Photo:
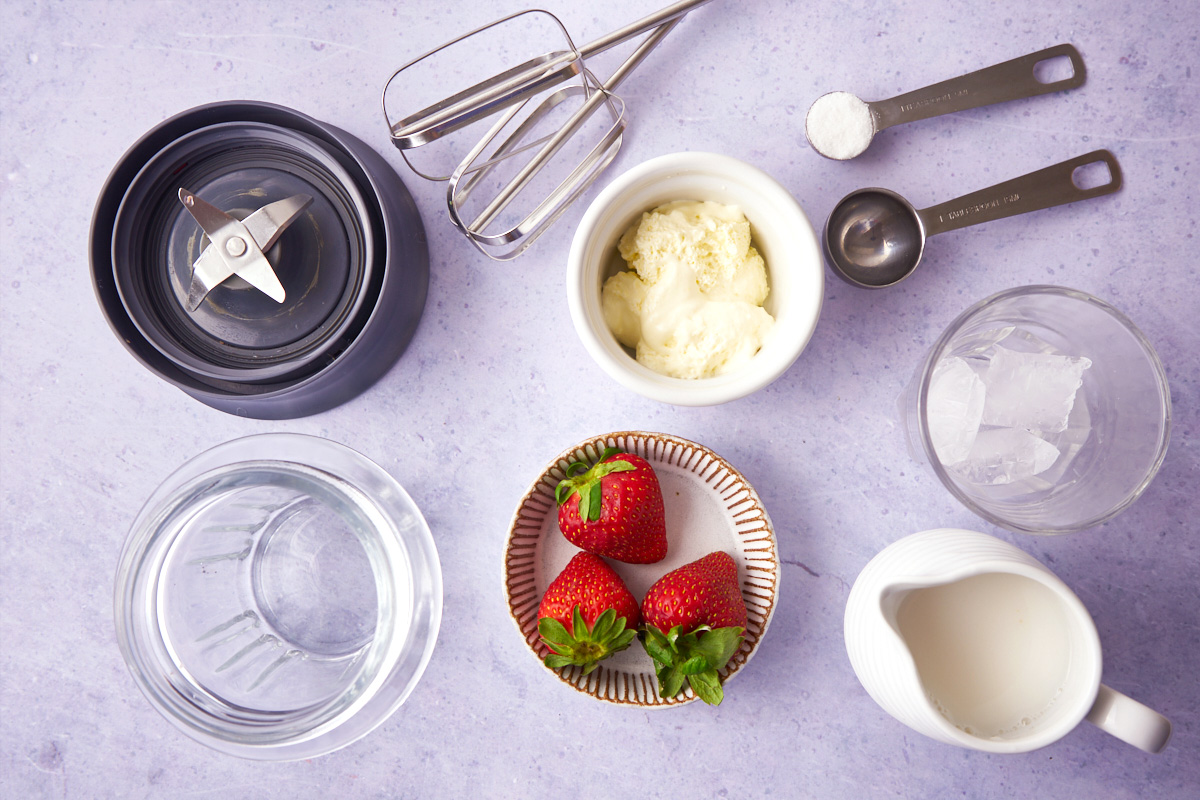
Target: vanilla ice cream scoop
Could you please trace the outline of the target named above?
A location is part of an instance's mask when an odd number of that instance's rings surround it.
[[[610,277],[602,289],[602,307],[606,323],[620,343],[634,350],[638,362],[661,374],[690,380],[715,376],[735,368],[756,355],[775,322],[762,306],[769,293],[766,264],[752,244],[749,223],[738,208],[707,201],[676,201],[647,212],[620,239],[618,251],[631,269]]]

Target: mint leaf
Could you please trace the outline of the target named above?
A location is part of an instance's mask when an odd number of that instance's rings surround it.
[[[680,671],[685,675],[691,676],[711,668],[706,658],[702,655],[695,655],[690,658],[680,666]]]

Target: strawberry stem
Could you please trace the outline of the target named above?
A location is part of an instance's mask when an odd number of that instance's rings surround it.
[[[629,647],[636,635],[635,629],[626,629],[626,617],[617,615],[615,609],[607,609],[595,621],[590,629],[582,616],[580,605],[573,608],[570,632],[560,621],[550,617],[539,618],[538,629],[542,642],[552,652],[544,658],[544,663],[553,670],[571,666],[583,666],[585,675],[593,671],[601,660]]]
[[[701,626],[687,634],[683,634],[681,626],[674,626],[665,634],[655,626],[646,624],[642,629],[641,642],[655,664],[660,696],[667,698],[678,696],[686,682],[702,701],[710,705],[719,705],[723,699],[722,680],[718,671],[725,667],[742,642],[744,629],[736,626],[712,629],[707,626]]]
[[[566,477],[556,485],[555,496],[558,507],[564,505],[572,495],[579,494],[579,517],[592,521],[599,520],[602,510],[602,478],[611,473],[636,470],[636,466],[626,460],[605,461],[610,457],[621,452],[616,448],[609,447],[604,449],[597,461],[590,465],[582,461],[572,462],[565,470]]]

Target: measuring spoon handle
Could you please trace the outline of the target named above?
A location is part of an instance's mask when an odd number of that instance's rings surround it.
[[[1109,150],[1101,149],[922,210],[917,212],[928,236],[1007,217],[1113,193],[1122,187],[1122,172],[1115,157]],[[1107,183],[1082,189],[1074,180],[1075,170],[1096,163],[1105,163],[1110,176]]]
[[[1081,55],[1074,46],[1064,43],[886,100],[869,103],[877,131],[896,125],[969,109],[1078,87],[1085,82],[1086,72]],[[1066,55],[1071,61],[1073,72],[1071,78],[1045,83],[1038,80],[1034,69],[1039,62]]]

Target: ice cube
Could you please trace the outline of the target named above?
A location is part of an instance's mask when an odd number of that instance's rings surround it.
[[[970,452],[980,426],[985,404],[985,388],[982,380],[962,357],[943,358],[935,367],[931,378],[927,406],[930,437],[939,460],[945,465],[951,465],[966,459]]]
[[[1085,371],[1092,365],[1090,359],[1047,353],[1030,353],[1015,351],[996,346],[983,378],[987,396],[982,419],[982,425],[1016,428],[1049,433],[1064,431]]]
[[[1054,445],[1029,431],[1010,428],[996,428],[979,430],[968,458],[956,465],[954,470],[973,483],[985,485],[1004,485],[1037,475],[1049,469],[1059,457],[1059,451]]]

